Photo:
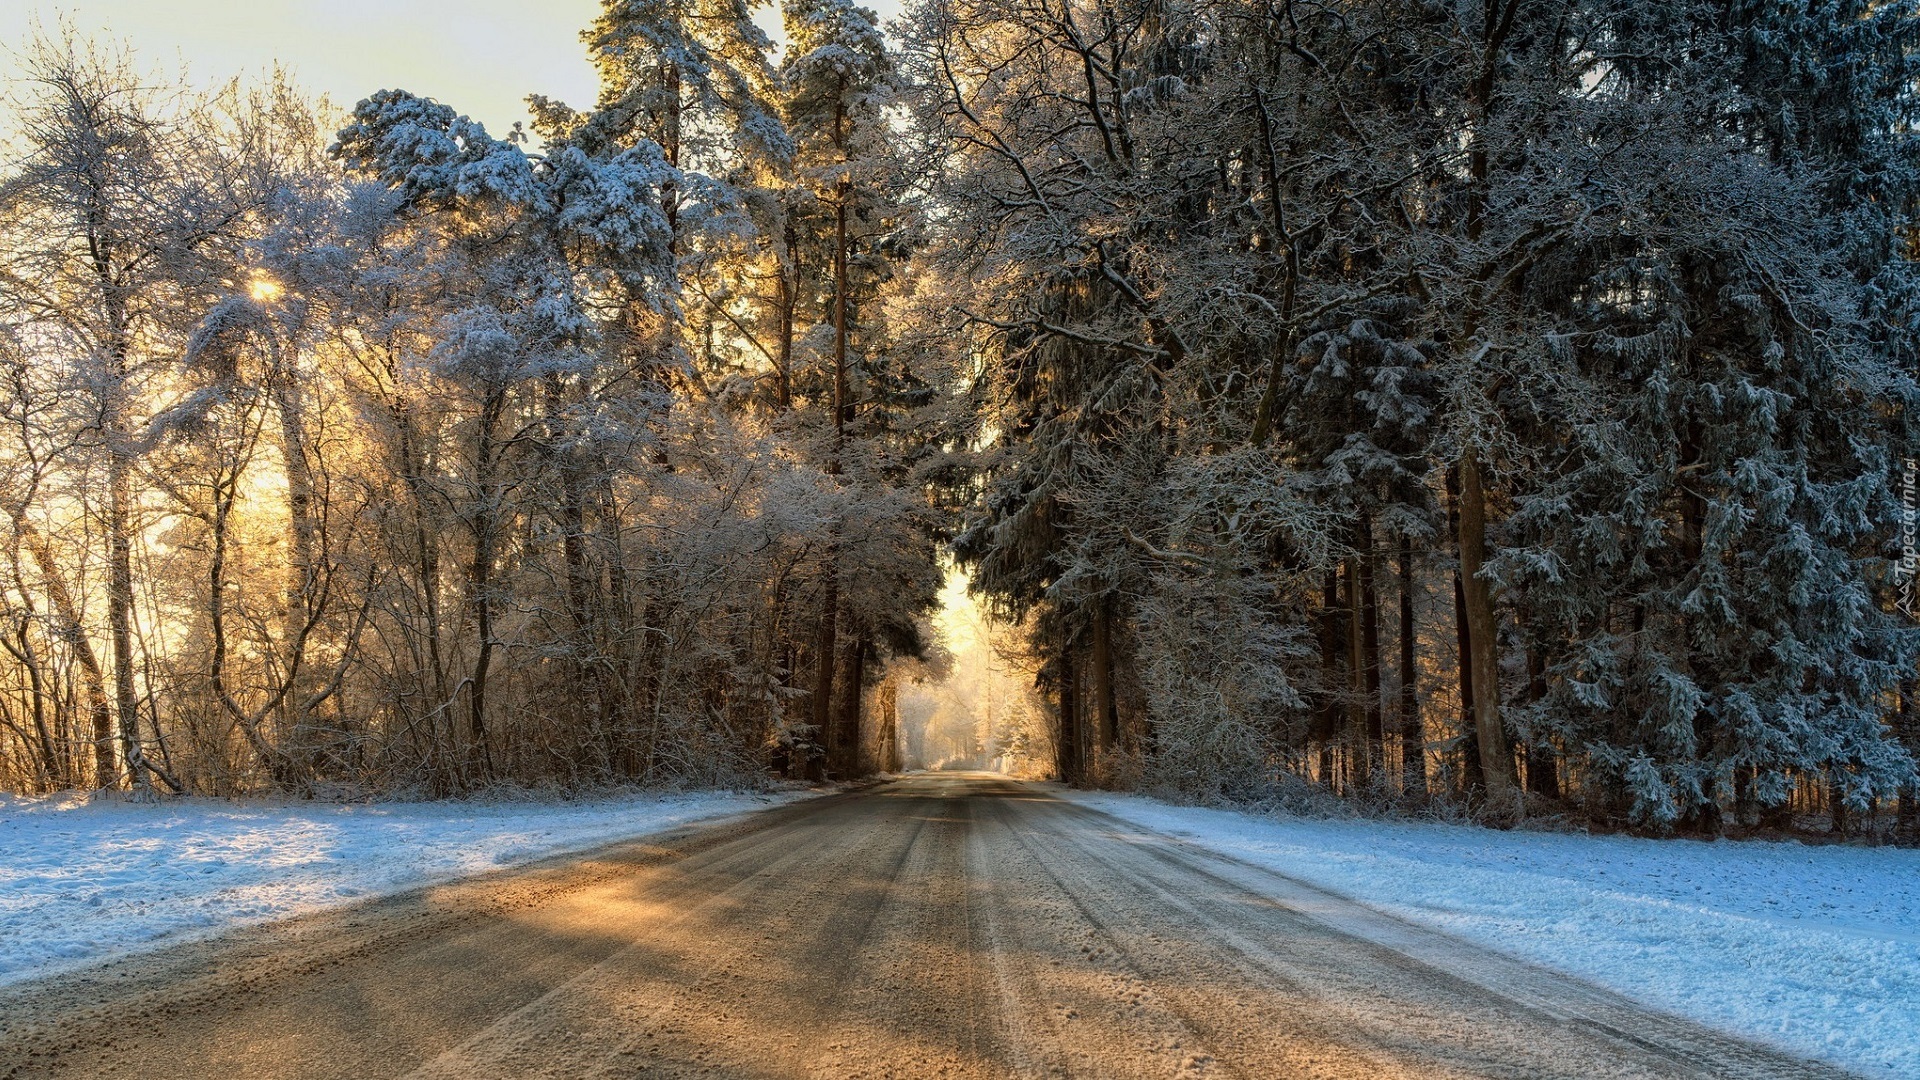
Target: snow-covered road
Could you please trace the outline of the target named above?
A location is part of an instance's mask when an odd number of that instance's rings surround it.
[[[1046,788],[981,775],[925,775],[599,850],[584,857],[407,893],[332,914],[290,920],[0,991],[0,1076],[31,1077],[174,1075],[312,1078],[730,1077],[769,1080],[1050,1077],[1377,1080],[1384,1077],[1683,1080],[1833,1080],[1844,1074],[1637,1005],[1623,997],[1056,797]]]

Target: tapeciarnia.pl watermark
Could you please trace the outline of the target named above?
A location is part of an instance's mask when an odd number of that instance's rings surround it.
[[[1916,601],[1920,599],[1920,580],[1916,580],[1920,567],[1920,465],[1913,457],[1904,458],[1901,487],[1901,557],[1895,569],[1895,581],[1899,591],[1896,607],[1910,618],[1915,617]]]

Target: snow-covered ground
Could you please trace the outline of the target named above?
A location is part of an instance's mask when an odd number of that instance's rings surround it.
[[[179,940],[183,936],[302,913],[694,822],[762,808],[806,793],[708,793],[554,802],[439,802],[344,805],[305,802],[280,805],[186,798],[153,807],[0,797],[0,984],[31,978],[115,954]]]
[[[1265,817],[1167,804],[1139,797],[1062,791],[1064,798],[1340,893],[1376,908],[1613,988],[1645,1003],[1879,1077],[1920,1078],[1920,851],[1786,843],[1663,841],[1410,823]],[[702,794],[581,801],[270,805],[185,799],[153,808],[0,798],[0,985],[233,926],[310,911],[800,797],[786,794]]]
[[[1146,798],[1062,791],[1077,803],[1348,896],[1376,908],[1604,985],[1649,1005],[1876,1077],[1920,1079],[1920,851],[1776,842],[1706,842],[1481,829],[1437,824],[1280,818],[1170,805]]]

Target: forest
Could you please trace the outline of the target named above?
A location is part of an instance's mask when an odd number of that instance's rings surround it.
[[[581,38],[601,84],[591,104],[530,97],[531,125],[492,133],[431,90],[379,89],[343,112],[277,77],[201,89],[155,76],[122,46],[59,29],[21,47],[28,75],[9,90],[0,185],[0,791],[342,798],[851,778],[902,768],[901,696],[957,671],[934,622],[947,576],[963,568],[1026,698],[987,725],[973,756],[1070,783],[1252,805],[1320,805],[1712,835],[1778,830],[1920,836],[1920,631],[1915,631],[1920,12],[1876,0],[912,0],[892,25],[848,0],[782,0],[778,45],[746,0],[608,0]]]

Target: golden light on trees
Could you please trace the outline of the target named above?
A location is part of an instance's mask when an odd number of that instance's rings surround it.
[[[284,294],[284,288],[281,284],[269,277],[262,275],[254,278],[251,282],[249,288],[250,295],[256,302],[269,303],[278,299]]]

